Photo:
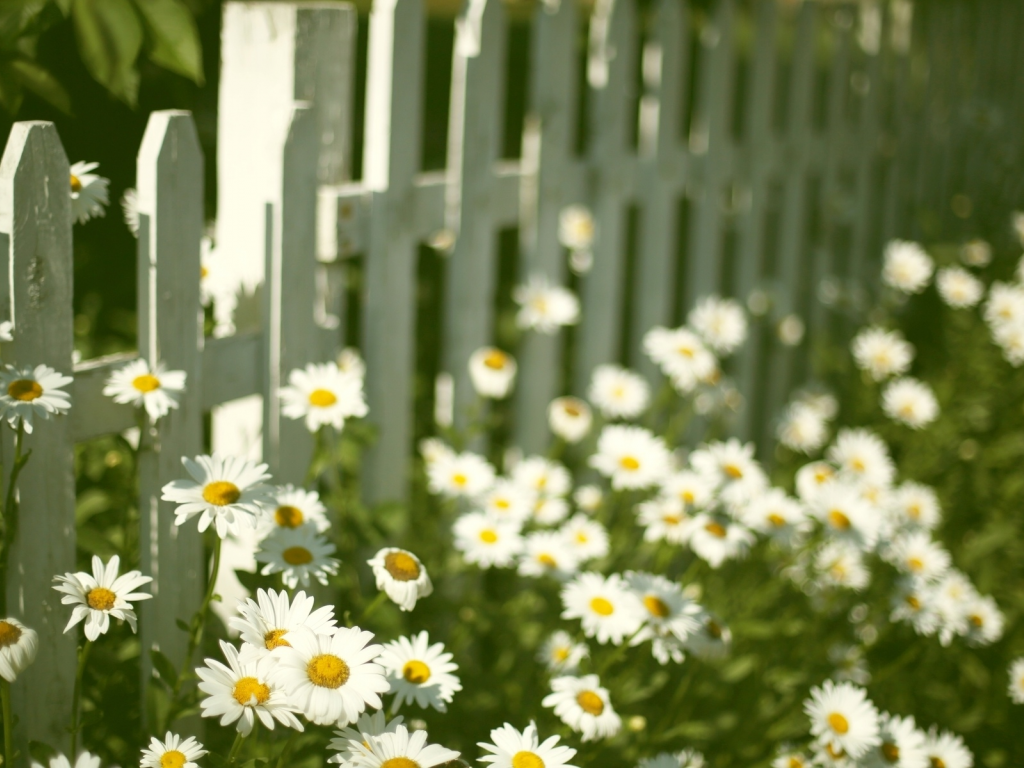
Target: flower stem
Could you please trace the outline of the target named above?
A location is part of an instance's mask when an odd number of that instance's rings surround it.
[[[78,653],[78,661],[73,693],[71,727],[71,760],[73,765],[77,755],[77,746],[78,732],[80,728],[79,719],[82,685],[86,663],[93,643],[87,638]]]
[[[237,756],[242,744],[244,737],[241,732],[238,732],[232,746],[228,756],[228,764],[230,765],[235,763]]]
[[[0,678],[0,705],[2,709],[4,732],[4,764],[7,766],[13,766],[14,749],[13,748],[13,715],[11,707],[10,692],[10,683],[5,679]]]
[[[284,745],[277,761],[276,768],[284,768],[286,757],[296,733],[296,730],[291,730],[289,736]]]
[[[386,593],[382,589],[367,606],[362,613],[357,621],[360,624],[366,619],[385,601],[387,597]]]

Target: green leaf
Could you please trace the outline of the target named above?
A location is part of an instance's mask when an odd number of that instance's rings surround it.
[[[182,631],[186,633],[190,633],[190,628],[188,624],[184,621],[179,618],[175,619],[175,623],[178,628]]]
[[[133,0],[144,20],[152,45],[148,55],[153,62],[167,69],[190,79],[198,85],[203,85],[202,52],[195,20],[187,7],[179,0]]]
[[[82,59],[91,75],[114,95],[133,107],[136,103],[139,83],[139,74],[135,64],[143,42],[143,29],[137,14],[129,0],[73,0],[72,16]]]
[[[12,117],[20,107],[23,96],[21,79],[9,62],[0,62],[0,104]]]
[[[161,652],[155,648],[150,651],[151,659],[154,667],[163,681],[172,689],[176,683],[178,675],[171,661]]]

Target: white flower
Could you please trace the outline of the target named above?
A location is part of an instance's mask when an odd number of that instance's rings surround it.
[[[731,644],[732,637],[730,629],[711,613],[703,611],[698,617],[701,622],[701,627],[699,631],[692,634],[687,639],[686,646],[693,654],[700,658],[709,659],[720,658],[728,654]]]
[[[552,693],[547,695],[542,702],[543,706],[553,708],[555,714],[572,729],[583,734],[582,741],[587,741],[614,736],[621,729],[621,719],[612,707],[607,689],[601,687],[598,675],[591,674],[580,677],[565,676],[555,678],[551,681]]]
[[[776,334],[783,345],[793,347],[799,345],[803,339],[806,331],[806,327],[803,321],[797,314],[791,313],[782,318],[777,325],[776,330]]]
[[[530,456],[518,462],[512,470],[511,477],[513,482],[535,494],[548,497],[563,497],[571,491],[572,483],[571,476],[566,468],[560,464],[540,456]]]
[[[460,753],[437,745],[426,745],[427,733],[424,729],[410,733],[404,724],[399,724],[394,732],[386,732],[376,736],[368,736],[363,743],[352,743],[355,750],[352,759],[353,768],[432,768],[452,761],[458,758]]]
[[[754,537],[745,526],[724,517],[701,513],[692,518],[688,524],[688,544],[693,552],[713,568],[718,568],[724,561],[744,556],[754,541]]]
[[[903,573],[930,581],[942,577],[951,565],[950,555],[938,544],[932,541],[927,532],[917,531],[900,536],[884,554],[884,558]]]
[[[865,588],[870,580],[870,573],[864,563],[863,556],[859,548],[851,542],[840,540],[827,542],[819,548],[814,557],[814,564],[821,578],[821,583],[826,586],[843,588],[859,591]]]
[[[934,269],[934,262],[918,243],[899,240],[892,240],[886,245],[883,257],[882,279],[886,284],[904,293],[913,294],[919,293],[926,287]]]
[[[366,416],[368,409],[364,398],[362,377],[350,371],[342,371],[334,361],[320,364],[309,363],[304,369],[295,369],[289,373],[288,386],[281,388],[279,394],[283,404],[282,411],[283,415],[293,419],[304,419],[308,430],[314,432],[322,426],[330,425],[338,430],[342,429],[346,418]]]
[[[722,299],[716,296],[709,296],[700,300],[687,316],[688,323],[716,353],[728,355],[741,345],[747,337],[747,321],[741,305],[733,299]]]
[[[458,677],[452,673],[459,667],[451,662],[452,654],[444,652],[444,646],[441,642],[430,645],[428,633],[424,631],[410,638],[404,636],[385,644],[377,661],[383,667],[390,686],[390,692],[395,694],[391,711],[396,712],[405,703],[414,703],[421,707],[431,707],[444,713],[455,692],[463,690]]]
[[[900,580],[892,597],[892,611],[889,618],[893,623],[904,622],[910,623],[918,634],[929,636],[935,634],[942,621],[937,609],[937,591],[921,579],[904,578]]]
[[[570,205],[562,209],[559,214],[559,241],[563,246],[572,251],[589,251],[593,244],[596,230],[596,226],[592,215],[587,207],[580,205]]]
[[[1007,326],[1020,326],[1024,319],[1024,285],[1018,284],[1009,284],[997,281],[992,284],[983,312],[986,322],[994,329]]]
[[[194,737],[184,739],[168,730],[163,741],[155,737],[151,738],[149,749],[143,749],[140,764],[140,768],[194,768],[198,768],[196,761],[208,753]]]
[[[75,764],[75,768],[100,768],[100,757],[91,754],[87,750],[79,753]],[[58,754],[49,760],[49,768],[71,768],[71,764],[68,758],[62,754]],[[45,768],[39,763],[32,761],[31,768]]]
[[[281,646],[275,651],[277,662],[272,672],[275,682],[285,688],[293,705],[311,721],[319,725],[345,725],[356,720],[368,706],[378,709],[382,707],[380,696],[390,689],[382,667],[374,661],[382,650],[380,645],[369,645],[374,635],[357,627],[339,627],[329,636],[300,631],[288,635],[289,646]]]
[[[541,744],[535,723],[531,722],[524,731],[520,732],[508,723],[491,731],[491,743],[478,743],[479,747],[491,753],[479,758],[479,762],[492,764],[493,768],[576,768],[568,763],[577,754],[575,749],[565,746],[557,746],[559,736],[551,736]]]
[[[715,486],[714,482],[701,473],[688,470],[672,473],[661,482],[661,495],[667,499],[680,502],[685,509],[701,509],[707,506],[711,501]]]
[[[967,242],[962,246],[960,256],[962,261],[969,266],[980,267],[986,266],[991,262],[992,256],[992,250],[989,243],[980,239],[974,239]]]
[[[484,513],[475,512],[462,515],[454,524],[453,529],[455,548],[462,552],[466,561],[477,565],[482,568],[510,566],[523,547],[523,540],[519,533],[519,525],[510,521],[493,519]]]
[[[79,161],[70,166],[71,217],[78,223],[83,224],[95,217],[102,217],[105,213],[104,208],[109,202],[108,190],[109,180],[93,173],[100,163]]]
[[[151,594],[135,591],[140,587],[152,581],[151,577],[142,575],[137,569],[118,576],[119,556],[112,556],[105,567],[99,556],[92,556],[92,574],[81,572],[55,576],[54,580],[60,582],[54,589],[64,594],[61,600],[63,605],[75,605],[70,619],[65,629],[65,633],[85,618],[85,634],[88,640],[93,641],[109,630],[110,616],[128,622],[134,633],[137,628],[136,616],[131,603],[151,598]]]
[[[38,636],[35,630],[29,628],[13,617],[0,620],[0,677],[9,682],[14,682],[19,674],[33,662],[36,656],[38,648]]]
[[[160,362],[152,370],[146,360],[141,358],[125,365],[110,374],[103,391],[104,395],[113,397],[114,401],[121,404],[130,404],[136,407],[144,407],[151,421],[155,422],[179,405],[180,398],[185,389],[186,373],[182,371],[167,371]]]
[[[569,443],[576,443],[583,439],[590,430],[592,422],[592,413],[589,405],[581,399],[570,397],[560,397],[553,400],[548,407],[548,422],[552,433]]]
[[[648,640],[652,640],[652,653],[661,664],[667,664],[670,659],[678,664],[684,660],[683,645],[690,636],[701,629],[700,606],[684,596],[681,586],[661,576],[644,573],[627,572],[626,577],[627,583],[637,596],[644,610],[644,624],[630,642],[635,646]]]
[[[780,489],[771,488],[753,499],[750,504],[743,508],[741,519],[747,526],[784,544],[791,544],[794,540],[806,527],[806,513],[803,506]]]
[[[881,713],[879,723],[881,744],[868,752],[861,759],[866,768],[929,768],[930,764],[925,749],[925,734],[917,728],[913,717],[902,717]]]
[[[562,326],[573,325],[578,321],[580,312],[579,301],[573,293],[564,288],[553,285],[544,275],[532,275],[526,284],[517,286],[513,292],[513,298],[520,307],[516,320],[518,326],[523,329],[533,329],[545,334],[553,334]]]
[[[198,530],[203,533],[213,522],[219,537],[224,538],[228,532],[238,535],[243,528],[255,529],[264,512],[264,507],[273,504],[272,489],[263,483],[270,478],[266,464],[256,464],[248,459],[222,456],[214,452],[213,456],[201,455],[192,460],[183,456],[182,463],[192,480],[174,480],[163,487],[162,499],[177,503],[175,524],[180,525],[199,514]]]
[[[600,365],[594,369],[587,397],[607,419],[632,419],[640,415],[649,403],[649,387],[646,381],[638,374],[616,365]]]
[[[821,448],[828,439],[828,422],[819,410],[803,402],[794,402],[787,408],[778,426],[777,435],[781,443],[792,450],[809,454]]]
[[[533,531],[524,538],[524,550],[521,554],[518,571],[521,575],[538,577],[548,575],[563,578],[576,571],[581,558],[562,532],[546,531]]]
[[[925,743],[925,751],[930,761],[932,766],[941,766],[945,768],[973,768],[973,756],[960,737],[954,734],[944,731],[940,733],[934,725],[927,733]]]
[[[829,464],[823,461],[816,461],[805,465],[797,471],[795,482],[798,497],[805,503],[810,503],[815,500],[823,488],[833,481],[836,477],[836,470]]]
[[[201,681],[196,687],[208,696],[200,702],[203,717],[221,717],[220,726],[226,726],[237,721],[236,730],[244,737],[251,733],[257,716],[266,728],[274,730],[276,720],[286,727],[302,731],[303,727],[295,716],[285,693],[269,679],[268,674],[275,661],[269,655],[257,653],[251,646],[244,646],[241,654],[233,645],[220,640],[220,646],[228,665],[213,659],[206,659],[206,666],[197,668],[196,673]]]
[[[897,524],[911,528],[934,529],[940,521],[941,512],[935,491],[930,487],[914,482],[906,482],[898,488],[892,496],[891,505],[891,512],[895,516]]]
[[[602,644],[611,643],[618,645],[638,630],[644,619],[644,610],[638,599],[621,577],[615,574],[605,577],[598,573],[586,572],[578,575],[562,588],[561,595],[564,608],[561,618],[581,620],[583,630],[587,637],[594,637]]]
[[[984,291],[984,286],[980,281],[965,269],[958,267],[950,267],[939,271],[937,277],[937,287],[940,295],[947,305],[954,308],[966,308],[975,306],[982,298]]]
[[[335,552],[335,546],[318,534],[312,522],[295,528],[279,527],[260,542],[260,549],[255,556],[256,561],[266,563],[261,572],[265,575],[281,573],[284,584],[291,589],[309,586],[311,576],[325,586],[328,582],[328,575],[336,574],[341,562],[329,556]]]
[[[829,459],[835,463],[845,475],[860,482],[883,486],[890,486],[895,472],[895,468],[885,443],[875,434],[865,429],[843,429],[838,434],[835,442],[828,452]]]
[[[1005,619],[994,600],[987,596],[972,595],[966,607],[967,623],[966,639],[971,646],[982,646],[991,644],[1000,639],[1003,633]]]
[[[906,377],[895,380],[888,384],[882,394],[882,404],[884,412],[891,418],[918,430],[937,419],[939,411],[938,403],[933,392],[929,386],[913,378]]]
[[[417,556],[407,550],[391,547],[380,550],[368,563],[372,567],[376,582],[377,588],[384,591],[404,612],[413,610],[418,600],[432,594],[433,586],[426,569]]]
[[[563,673],[571,673],[577,671],[579,665],[583,659],[589,656],[589,647],[584,643],[576,642],[570,634],[562,630],[558,630],[554,633],[542,644],[537,657],[540,662],[546,666],[549,671]]]
[[[264,515],[259,521],[259,535],[266,536],[277,528],[295,529],[307,523],[312,524],[320,534],[328,530],[330,523],[327,518],[327,510],[316,491],[308,491],[289,484],[272,489],[272,502],[269,507],[270,514]]]
[[[598,440],[597,452],[589,458],[589,464],[611,480],[614,489],[645,488],[656,484],[664,479],[671,469],[671,458],[668,448],[662,440],[643,428],[631,426],[611,425],[603,429]]]
[[[1024,321],[1017,322],[995,326],[993,330],[994,341],[1002,350],[1005,360],[1015,367],[1019,367],[1024,361]]]
[[[491,488],[478,500],[483,512],[496,519],[501,519],[513,522],[520,525],[526,522],[532,515],[538,498],[537,493],[512,480],[500,477]]]
[[[711,381],[718,373],[718,362],[714,354],[707,349],[700,337],[688,328],[668,329],[660,326],[653,328],[646,333],[643,340],[644,351],[659,367],[665,375],[669,377],[676,389],[685,394],[694,390],[699,383]]]
[[[691,518],[687,511],[684,503],[675,498],[656,498],[642,502],[638,507],[638,522],[645,527],[644,537],[645,541],[657,541],[664,540],[674,544],[683,544],[688,540],[691,530],[690,522]]]
[[[843,752],[853,759],[858,759],[872,748],[880,745],[878,712],[863,690],[848,683],[836,684],[829,679],[820,687],[811,689],[811,698],[804,702],[804,709],[811,721],[811,732],[822,747],[829,748],[834,752]]]
[[[429,466],[439,461],[449,459],[456,455],[454,451],[441,440],[437,438],[425,438],[420,441],[418,448],[425,464]]]
[[[287,592],[258,589],[255,602],[250,598],[239,604],[240,617],[229,618],[229,626],[240,633],[242,641],[256,648],[272,651],[276,648],[290,645],[288,637],[292,633],[304,631],[328,635],[333,633],[335,626],[333,606],[327,605],[313,611],[314,598],[299,590],[291,601]]]
[[[428,482],[431,492],[451,497],[472,497],[479,496],[492,486],[495,480],[495,469],[482,457],[472,452],[441,455],[427,465]]]
[[[516,374],[517,368],[515,360],[508,354],[498,349],[491,347],[482,347],[474,352],[469,359],[468,368],[472,384],[477,393],[483,397],[499,399],[506,397],[510,390]]]
[[[573,498],[577,506],[583,511],[592,514],[598,510],[602,503],[603,499],[603,494],[601,490],[598,486],[589,484],[578,487],[574,493]]]
[[[360,715],[357,721],[342,729],[334,732],[336,737],[331,740],[328,747],[339,753],[327,759],[329,763],[339,763],[346,766],[351,764],[352,760],[358,752],[353,744],[362,744],[366,736],[377,736],[387,733],[395,733],[399,725],[403,723],[404,719],[400,714],[388,722],[383,711],[379,710],[372,713],[364,713]]]
[[[752,483],[758,486],[765,485],[764,472],[753,457],[755,448],[752,442],[744,444],[734,438],[725,441],[712,442],[692,452],[689,460],[692,467],[701,475],[715,485],[738,483]]]
[[[852,543],[863,549],[869,549],[874,546],[878,536],[881,521],[877,512],[866,502],[862,499],[856,488],[842,482],[834,481],[823,488],[811,508],[812,514],[820,521],[829,535]]]
[[[0,342],[9,342],[13,341],[13,322],[8,320],[0,322]]]
[[[576,514],[562,526],[560,533],[577,558],[582,561],[603,557],[609,552],[609,543],[608,532],[602,524],[582,514]]]
[[[1016,704],[1024,704],[1024,657],[1019,657],[1012,662],[1008,671],[1009,680],[1008,689],[1008,693],[1012,701]]]
[[[903,374],[909,369],[914,357],[914,347],[897,331],[889,331],[876,327],[869,327],[859,332],[852,342],[851,347],[856,365],[870,374],[875,381],[880,381],[890,376]]]
[[[138,192],[136,188],[131,187],[125,189],[121,198],[121,203],[122,211],[125,223],[133,236],[138,237],[140,222],[138,207]]]
[[[810,768],[814,763],[811,757],[803,753],[789,750],[785,750],[778,755],[771,763],[771,768]]]
[[[5,418],[13,429],[17,427],[19,420],[23,421],[26,434],[33,431],[33,416],[46,420],[52,415],[60,415],[68,412],[71,406],[69,394],[61,389],[73,381],[72,377],[64,375],[45,365],[19,368],[7,366],[0,375],[0,417]]]
[[[677,753],[660,753],[654,757],[641,759],[637,768],[704,768],[706,764],[703,755],[693,750],[684,750]],[[786,768],[794,768],[792,765]]]

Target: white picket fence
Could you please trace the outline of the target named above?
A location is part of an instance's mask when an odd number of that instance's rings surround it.
[[[571,203],[587,204],[600,224],[590,272],[581,278],[582,317],[570,382],[561,381],[563,342],[558,336],[527,335],[518,351],[520,374],[514,406],[517,442],[526,450],[544,449],[546,403],[565,390],[582,391],[595,364],[619,359],[623,328],[631,328],[627,363],[654,375],[640,355],[640,336],[654,324],[673,324],[696,297],[714,292],[742,297],[767,284],[775,300],[772,318],[800,311],[814,281],[831,274],[865,276],[879,244],[893,232],[899,169],[881,120],[906,87],[906,3],[856,5],[805,2],[793,11],[766,0],[749,7],[722,0],[700,24],[681,0],[654,0],[650,18],[638,18],[635,0],[597,0],[589,19],[572,0],[538,2],[532,24],[529,104],[521,159],[501,158],[506,60],[507,13],[498,0],[470,0],[456,24],[446,171],[420,172],[425,18],[423,0],[379,0],[370,18],[362,179],[350,181],[357,13],[341,4],[234,2],[225,5],[219,114],[217,255],[248,285],[264,284],[262,330],[204,340],[198,283],[203,218],[203,160],[192,119],[184,112],[154,112],[139,151],[139,356],[189,372],[186,400],[151,432],[140,470],[141,570],[152,575],[155,599],[142,604],[141,643],[180,660],[187,639],[174,625],[197,607],[204,582],[201,540],[192,525],[178,529],[158,489],[182,474],[179,457],[202,452],[202,414],[215,409],[214,444],[229,445],[240,418],[251,435],[261,423],[261,452],[278,482],[302,482],[313,443],[300,423],[282,420],[275,392],[289,370],[340,352],[344,260],[361,256],[366,270],[361,312],[369,405],[380,436],[367,459],[364,487],[369,501],[404,497],[412,439],[417,251],[421,243],[449,239],[443,366],[454,378],[457,410],[472,397],[465,366],[471,351],[493,339],[498,230],[519,227],[522,277],[536,273],[566,282],[566,253],[557,240],[558,212]],[[104,381],[130,354],[76,365],[71,416],[41,425],[30,438],[34,453],[21,482],[21,527],[12,560],[8,599],[12,611],[41,632],[40,659],[17,683],[14,699],[29,738],[63,745],[75,665],[74,642],[50,579],[75,567],[73,443],[135,426],[134,412],[101,395]],[[4,361],[72,369],[72,240],[68,193],[68,162],[52,123],[18,123],[0,165],[0,251],[10,256],[0,311],[15,321],[15,341],[3,348]],[[748,401],[736,431],[752,437],[801,374],[791,351],[756,332],[731,371]],[[628,209],[640,211],[636,242],[627,245]],[[807,241],[812,216],[824,216],[815,244]],[[576,154],[576,126],[586,123],[586,150]],[[581,58],[575,42],[586,27],[588,48]],[[262,405],[229,405],[259,395]]]

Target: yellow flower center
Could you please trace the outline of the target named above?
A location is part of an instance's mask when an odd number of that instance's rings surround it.
[[[108,611],[112,609],[116,601],[116,594],[109,589],[102,587],[96,587],[88,592],[87,597],[87,601],[90,607],[95,610]]]
[[[494,506],[502,510],[507,510],[512,506],[508,499],[500,498],[494,501]]]
[[[776,528],[782,528],[786,523],[786,519],[776,513],[769,514],[767,519],[772,526]]]
[[[559,647],[554,650],[553,655],[556,661],[560,662],[564,662],[569,657],[570,651],[568,647]]]
[[[36,381],[28,379],[18,379],[11,382],[8,387],[8,395],[14,399],[25,402],[30,402],[42,396],[43,392],[41,385]]]
[[[420,567],[414,558],[405,552],[392,552],[385,556],[385,568],[392,577],[398,581],[412,581],[418,578],[420,574]]]
[[[849,724],[847,719],[840,713],[833,712],[827,716],[827,721],[832,730],[839,734],[846,734],[849,730]]]
[[[453,484],[459,487],[464,487],[468,482],[468,478],[465,474],[457,473],[452,476],[452,480]]]
[[[397,757],[386,760],[381,764],[381,768],[421,768],[419,763],[406,757]]]
[[[915,572],[920,572],[924,567],[924,563],[920,558],[916,557],[910,557],[907,561],[907,565],[909,569]]]
[[[591,599],[590,604],[590,608],[596,613],[603,616],[607,616],[612,615],[614,611],[614,607],[610,601],[602,597],[596,597]]]
[[[910,518],[915,520],[919,519],[921,513],[921,509],[920,505],[916,504],[912,504],[907,507],[907,513]]]
[[[321,654],[314,657],[308,662],[306,671],[308,678],[315,686],[332,689],[337,689],[346,683],[350,674],[349,666],[340,658],[331,654]]]
[[[533,752],[521,751],[514,754],[511,762],[512,768],[545,768],[545,764],[543,760]]]
[[[286,548],[282,553],[282,557],[287,564],[294,565],[304,565],[312,562],[314,558],[311,552],[306,548],[299,546]]]
[[[916,611],[920,609],[921,604],[919,599],[913,595],[907,595],[905,599],[906,604],[912,609]]]
[[[581,416],[583,412],[580,406],[573,402],[567,402],[562,405],[563,412],[570,417],[575,418]]]
[[[577,543],[582,544],[588,543],[589,539],[585,532],[580,531],[575,534],[575,539]]]
[[[289,642],[283,638],[289,631],[284,629],[275,629],[268,632],[264,635],[264,642],[267,650],[272,650],[279,647],[291,647]]]
[[[493,544],[498,541],[498,535],[494,530],[490,529],[485,529],[480,532],[479,537],[480,540],[488,544]]]
[[[170,750],[163,753],[160,759],[161,768],[182,768],[187,761],[186,756],[181,752],[177,750]]]
[[[337,403],[337,396],[329,390],[325,389],[317,389],[310,392],[308,399],[311,406],[318,407],[328,407]]]
[[[233,504],[238,501],[241,495],[241,491],[235,484],[228,481],[215,481],[208,484],[204,487],[202,495],[205,501],[216,506],[224,506]]]
[[[155,376],[151,374],[144,374],[134,378],[132,382],[132,387],[141,392],[146,393],[154,391],[160,388],[161,384],[160,380]]]
[[[833,474],[830,468],[820,468],[815,471],[814,476],[815,483],[822,484],[831,478]]]
[[[10,646],[16,644],[22,635],[22,630],[17,626],[6,621],[0,621],[0,648],[5,648]]]
[[[677,525],[682,522],[682,517],[675,515],[665,515],[662,519],[666,524],[673,525]]]
[[[496,349],[491,349],[483,360],[485,366],[493,370],[501,370],[506,367],[508,360],[508,356],[504,353]]]
[[[667,604],[655,595],[645,595],[642,601],[646,609],[654,616],[660,618],[666,618],[671,614],[671,610]]]
[[[550,554],[546,553],[542,553],[537,556],[537,561],[546,567],[553,568],[557,566],[557,562]]]
[[[585,712],[595,717],[601,715],[604,708],[604,704],[601,698],[593,691],[586,690],[579,693],[576,698],[578,704]]]
[[[82,183],[79,177],[73,174],[70,174],[70,185],[72,193],[77,193],[81,191],[82,187]]]
[[[723,634],[722,628],[715,620],[709,620],[706,626],[706,630],[711,637],[715,639],[721,639]]]
[[[727,531],[722,525],[716,522],[709,522],[704,526],[706,531],[719,538],[725,538],[727,535]]]
[[[885,742],[881,745],[880,750],[885,760],[889,763],[894,764],[899,761],[900,751],[896,744],[888,742]]]
[[[983,627],[984,623],[984,620],[982,616],[978,614],[973,614],[969,616],[969,621],[974,627],[979,628]]]
[[[636,471],[640,466],[640,462],[635,457],[629,456],[625,456],[620,459],[620,464],[621,468],[630,471]]]
[[[203,279],[207,277],[209,273],[209,269],[205,266],[201,266],[200,271],[200,275],[201,279]]]
[[[860,472],[864,472],[866,468],[866,464],[862,459],[858,458],[854,458],[850,463],[851,468],[855,471]]]
[[[236,682],[232,694],[235,700],[241,705],[250,705],[254,697],[256,705],[264,704],[270,697],[270,690],[268,686],[260,682],[254,677],[243,677]]]
[[[932,768],[946,768],[946,764],[942,759],[936,756],[931,756],[930,760]]]
[[[282,505],[277,508],[274,513],[275,521],[279,526],[289,528],[298,528],[304,521],[304,515],[302,511],[295,506],[287,505]]]
[[[733,479],[739,479],[743,477],[742,469],[738,465],[732,464],[727,464],[722,468],[726,474]]]
[[[683,345],[679,347],[677,351],[681,355],[687,358],[693,358],[695,354],[693,347]]]
[[[427,682],[431,676],[430,668],[426,664],[421,661],[415,660],[410,660],[403,665],[402,675],[405,680],[416,685],[420,685]]]
[[[686,504],[690,504],[694,503],[695,499],[695,495],[692,491],[688,490],[681,491],[680,497]]]
[[[804,762],[800,759],[791,755],[788,762],[788,768],[804,768]]]
[[[850,519],[844,513],[839,510],[831,510],[827,516],[828,522],[835,528],[842,530],[846,530],[850,528],[851,524]]]
[[[836,749],[831,743],[826,746],[827,753],[834,759],[837,760],[845,756],[845,752],[842,748]]]

